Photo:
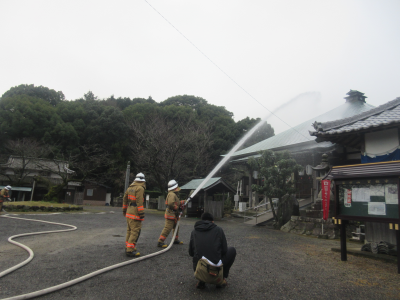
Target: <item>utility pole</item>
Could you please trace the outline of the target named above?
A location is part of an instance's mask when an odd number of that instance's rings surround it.
[[[128,161],[126,173],[125,183],[125,187],[124,192],[128,189],[129,184],[130,170],[130,161]]]

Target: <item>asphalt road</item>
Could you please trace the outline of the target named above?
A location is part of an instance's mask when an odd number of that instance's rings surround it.
[[[191,230],[197,219],[182,218],[179,238],[184,241],[185,245],[173,245],[172,249],[164,254],[107,272],[70,287],[36,298],[40,299],[309,299],[400,299],[400,279],[396,264],[348,255],[348,262],[341,262],[339,253],[330,250],[334,247],[339,247],[339,240],[323,240],[281,232],[263,227],[250,226],[231,219],[215,222],[225,230],[229,246],[234,246],[238,252],[228,280],[228,288],[218,289],[210,285],[204,290],[195,289],[196,281],[193,274],[191,258],[188,254],[188,244]],[[124,253],[126,222],[119,208],[100,208],[105,211],[100,214],[97,208],[91,208],[90,214],[74,213],[51,215],[17,215],[22,217],[70,224],[79,227],[76,231],[17,238],[16,241],[25,244],[34,251],[35,257],[29,264],[11,273],[0,279],[0,299],[11,297],[47,288],[87,274],[102,268],[128,260]],[[28,256],[26,251],[7,242],[8,236],[29,232],[63,229],[66,227],[22,220],[0,218],[0,272],[25,260]],[[147,211],[140,238],[137,247],[142,256],[161,250],[155,246],[164,224],[163,212]]]

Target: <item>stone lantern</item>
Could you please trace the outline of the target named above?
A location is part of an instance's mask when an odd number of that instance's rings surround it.
[[[321,164],[316,166],[317,167],[312,167],[313,170],[315,170],[315,178],[320,182],[323,177],[329,172],[330,168],[330,166],[328,160],[328,155],[324,153],[322,156]]]

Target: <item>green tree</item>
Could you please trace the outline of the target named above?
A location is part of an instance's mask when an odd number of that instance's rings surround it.
[[[156,104],[148,103],[137,103],[139,104],[132,105],[126,108],[123,112],[124,117],[128,124],[132,121],[145,122],[149,120],[154,115],[160,114],[162,110],[163,109]]]
[[[270,124],[269,125],[266,121],[256,130],[258,131],[254,132],[252,136],[248,138],[241,148],[241,149],[246,148],[257,143],[262,141],[270,137],[274,136],[274,130]],[[260,122],[262,122],[260,118],[255,119],[247,117],[246,118],[239,121],[236,124],[237,129],[240,136],[240,138],[245,135],[248,131]]]
[[[171,97],[160,103],[161,106],[175,105],[178,106],[190,106],[188,107],[198,108],[204,105],[208,104],[206,100],[200,97],[193,96],[189,95],[178,95],[180,96],[175,96]]]
[[[222,106],[217,106],[210,104],[203,98],[189,95],[181,95],[168,98],[168,99],[160,103],[161,107],[185,107],[196,113],[197,117],[195,118],[200,122],[204,122],[211,125],[211,131],[212,145],[209,150],[211,159],[215,162],[219,161],[221,155],[229,151],[239,138],[238,133],[235,127],[235,122],[233,119],[233,114],[227,110]]]
[[[113,154],[115,159],[119,159],[129,154],[125,151],[128,147],[128,133],[129,129],[120,110],[114,107],[107,106],[99,116],[91,121],[87,126],[84,132],[86,143],[100,145],[108,152]]]
[[[270,150],[260,151],[260,157],[254,158],[250,158],[248,161],[249,166],[254,170],[258,170],[261,179],[261,184],[256,184],[252,185],[253,190],[264,194],[269,198],[270,204],[277,226],[281,226],[279,219],[276,213],[272,202],[272,198],[279,198],[278,202],[282,201],[282,196],[293,194],[295,191],[295,187],[292,174],[302,169],[291,156],[288,151],[280,152],[275,152]]]
[[[74,148],[77,144],[77,134],[74,128],[70,124],[66,124],[59,116],[56,112],[56,108],[44,100],[39,98],[21,94],[10,97],[2,98],[0,102],[0,132],[7,133],[7,140],[12,140],[26,138],[30,138],[43,141],[48,144],[58,144],[62,147],[67,148]]]
[[[156,100],[155,102],[150,95],[148,99],[142,98],[135,98],[131,99],[128,97],[121,98],[123,97],[115,98],[113,94],[112,96],[102,101],[104,105],[109,106],[111,106],[119,108],[120,110],[124,110],[129,107],[140,103],[156,104]]]
[[[43,86],[36,86],[33,84],[28,85],[26,84],[22,84],[11,88],[2,95],[2,100],[8,97],[12,97],[18,95],[26,95],[34,97],[39,98],[49,103],[50,105],[55,106],[65,100],[64,94],[60,91],[56,91]]]
[[[84,94],[84,100],[89,101],[95,101],[99,100],[97,96],[96,97],[92,91],[88,91],[88,92]]]

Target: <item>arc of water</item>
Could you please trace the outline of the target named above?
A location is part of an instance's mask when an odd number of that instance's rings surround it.
[[[199,192],[208,181],[230,158],[244,143],[248,138],[252,136],[252,134],[256,131],[273,115],[275,115],[276,112],[290,104],[293,101],[297,99],[292,99],[282,104],[273,111],[271,112],[258,123],[248,132],[242,137],[239,141],[223,158],[214,168],[200,184],[185,202],[185,207],[191,199]]]

